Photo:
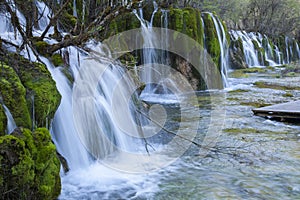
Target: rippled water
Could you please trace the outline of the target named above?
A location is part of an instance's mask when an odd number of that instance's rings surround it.
[[[278,84],[300,85],[300,77],[274,78],[274,74],[252,74],[247,78],[239,79],[233,78],[229,80],[231,87],[222,91],[199,92],[196,99],[189,99],[200,111],[199,115],[189,107],[191,115],[181,120],[177,104],[165,105],[168,115],[168,129],[175,132],[182,128],[187,133],[195,128],[192,124],[199,123],[194,141],[202,144],[209,136],[207,130],[220,130],[220,133],[211,133],[215,141],[205,144],[212,150],[203,156],[198,147],[192,144],[184,154],[170,165],[157,171],[145,174],[131,174],[114,170],[100,162],[93,165],[88,168],[73,172],[62,176],[63,191],[59,199],[202,199],[300,199],[300,123],[275,122],[265,118],[254,116],[251,110],[258,104],[273,104],[300,99],[300,90],[288,91],[257,88],[252,84],[256,81],[261,80]],[[126,165],[136,167],[134,161],[123,157],[119,159],[110,161],[117,165]],[[158,137],[165,140],[167,144],[171,137],[169,133],[161,132]],[[165,146],[157,144],[157,137],[150,140],[155,148],[162,148]],[[176,123],[180,120],[184,122],[180,126]],[[167,155],[161,155],[160,159],[165,159]],[[171,148],[180,148],[180,141],[177,146]],[[286,93],[292,94],[287,97]],[[218,112],[214,113],[217,108]]]

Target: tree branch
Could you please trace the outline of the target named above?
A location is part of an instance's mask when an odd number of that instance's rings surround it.
[[[57,20],[57,19],[60,15],[65,9],[68,5],[71,0],[67,0],[58,11],[50,20],[49,24],[47,26],[44,31],[39,38],[41,40],[43,40],[46,35],[51,27],[51,26],[55,25],[54,24]]]

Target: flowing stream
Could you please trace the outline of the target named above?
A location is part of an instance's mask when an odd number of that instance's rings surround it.
[[[264,81],[284,85],[288,82],[289,78],[274,79],[274,74],[280,73],[280,69],[258,74],[252,74],[246,79],[228,78],[232,87],[222,91],[199,92],[196,98],[200,116],[190,110],[186,110],[191,114],[180,120],[180,111],[177,104],[168,104],[164,106],[168,114],[168,130],[178,130],[185,129],[198,131],[193,141],[201,143],[207,135],[208,125],[220,126],[219,121],[226,120],[216,143],[205,157],[200,156],[198,147],[191,145],[187,151],[172,164],[151,173],[143,174],[136,174],[120,172],[100,163],[96,163],[81,171],[71,172],[67,175],[62,177],[63,189],[60,199],[68,199],[72,198],[81,199],[227,199],[300,199],[300,156],[299,152],[300,134],[300,125],[274,121],[253,115],[251,111],[252,105],[258,102],[268,104],[273,104],[298,99],[300,95],[300,90],[291,91],[294,96],[287,98],[284,94],[289,91],[266,88],[257,88],[252,84],[257,81]],[[222,105],[227,114],[218,116],[212,119],[212,109],[216,104]],[[292,78],[291,86],[296,86],[300,80],[300,76]],[[167,132],[161,131],[162,137],[166,139],[171,138]],[[127,164],[135,166],[134,160],[126,160]],[[198,127],[190,126],[195,123],[199,123]],[[185,125],[179,125],[179,121],[183,121]],[[117,164],[122,165],[123,161],[119,160]],[[175,148],[181,148],[180,142]],[[189,99],[193,104],[195,99]]]

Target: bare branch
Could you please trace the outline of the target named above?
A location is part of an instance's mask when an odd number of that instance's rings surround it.
[[[58,11],[55,15],[51,18],[49,23],[40,37],[40,40],[43,40],[46,35],[51,27],[52,26],[53,26],[55,22],[56,24],[57,19],[65,9],[68,5],[71,0],[67,0]]]

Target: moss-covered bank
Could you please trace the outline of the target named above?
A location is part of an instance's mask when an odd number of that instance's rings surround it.
[[[55,146],[51,141],[50,132],[44,128],[39,128],[32,132],[27,129],[17,129],[10,135],[0,136],[0,162],[1,166],[0,173],[0,193],[3,199],[55,199],[60,193],[61,186],[59,174],[60,168],[60,164],[56,154]]]
[[[40,63],[34,63],[27,60],[19,55],[0,49],[0,93],[1,97],[0,108],[0,163],[1,167],[0,174],[0,196],[4,199],[55,199],[60,193],[60,164],[56,154],[56,149],[54,144],[52,143],[49,131],[45,128],[38,127],[46,127],[54,116],[54,114],[59,105],[61,97],[56,88],[56,85],[46,67],[46,66]],[[18,127],[14,131],[11,135],[5,135],[7,120],[2,104],[5,104],[10,111]]]
[[[15,120],[17,126],[19,126],[31,129],[33,125],[36,127],[45,127],[48,122],[54,117],[54,114],[59,105],[61,96],[57,90],[55,82],[53,81],[49,72],[44,64],[38,63],[33,63],[16,54],[0,51],[0,90],[3,102],[10,110]]]

